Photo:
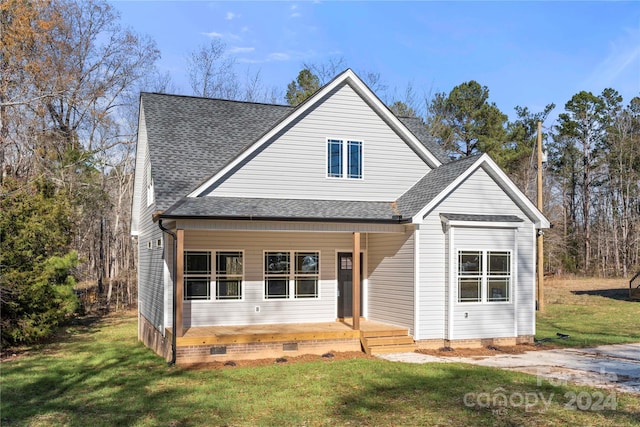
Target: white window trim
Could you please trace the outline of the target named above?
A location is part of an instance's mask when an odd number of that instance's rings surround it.
[[[183,278],[182,282],[183,290],[183,303],[195,303],[200,304],[205,303],[209,303],[215,300],[212,293],[212,287],[213,279],[215,275],[215,267],[213,263],[213,253],[211,249],[189,249],[185,248],[183,251],[183,258],[186,253],[191,252],[209,252],[209,258],[210,274],[188,274],[186,271],[186,262],[183,262]],[[186,296],[186,282],[187,274],[189,278],[190,277],[204,277],[209,276],[209,298],[187,299]]]
[[[459,248],[454,249],[453,257],[455,270],[453,270],[455,273],[453,281],[455,296],[453,299],[455,305],[465,307],[483,305],[512,305],[514,302],[514,265],[516,261],[514,258],[515,251],[511,248],[507,249],[503,248],[489,248],[465,247]],[[480,301],[460,301],[459,277],[459,252],[482,252],[482,262],[481,287],[480,291],[481,295]],[[487,254],[490,252],[504,252],[509,253],[510,268],[509,283],[509,300],[505,301],[489,301],[487,297],[487,265],[488,259]]]
[[[240,249],[184,249],[184,252],[210,252],[210,261],[211,271],[209,285],[209,299],[187,299],[183,297],[183,302],[196,303],[196,304],[211,303],[234,303],[241,302],[245,300],[246,291],[245,287],[246,283],[245,251]],[[217,252],[239,252],[242,254],[243,264],[243,269],[241,285],[241,298],[237,299],[217,299]],[[187,295],[186,294],[183,290],[183,295]],[[185,276],[185,272],[183,272],[183,277]]]
[[[360,138],[330,137],[327,137],[325,140],[325,177],[328,179],[347,180],[354,181],[360,181],[364,180],[365,172],[365,152],[364,154],[365,141]],[[349,142],[358,142],[361,146],[361,176],[354,178],[348,176],[348,158]],[[341,160],[342,158],[342,168],[340,176],[329,176],[329,160],[330,162],[328,147],[330,141],[340,141],[342,145]]]
[[[262,301],[306,301],[310,300],[315,301],[321,299],[320,295],[321,283],[321,250],[313,249],[308,250],[304,249],[286,250],[263,250],[262,257]],[[290,262],[288,277],[288,297],[284,298],[267,298],[266,293],[266,262],[265,264],[266,253],[277,253],[275,252],[288,253]],[[295,255],[298,253],[318,253],[317,295],[314,297],[295,297],[295,280],[296,276],[295,267]]]
[[[232,303],[241,302],[245,300],[246,291],[245,286],[246,262],[245,251],[240,249],[216,249],[212,251],[212,263],[213,267],[212,272],[212,290],[211,294],[214,296],[209,300],[218,303]],[[218,299],[217,288],[217,281],[218,277],[217,268],[217,254],[221,252],[239,252],[242,256],[242,262],[241,289],[240,298],[224,299]]]

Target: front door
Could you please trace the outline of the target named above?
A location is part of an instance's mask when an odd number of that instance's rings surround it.
[[[353,300],[352,295],[353,291],[352,284],[352,270],[353,266],[352,253],[350,252],[346,253],[340,252],[337,257],[338,267],[337,265],[338,279],[338,318],[345,318],[352,317]],[[361,252],[360,257],[360,301],[361,313],[362,311],[362,280],[363,276],[362,272],[363,264],[363,257]]]

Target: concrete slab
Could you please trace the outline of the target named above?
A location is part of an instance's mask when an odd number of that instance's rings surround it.
[[[567,381],[579,384],[640,394],[640,343],[632,344],[611,345],[592,348],[577,348],[533,351],[515,355],[501,355],[478,357],[442,357],[426,355],[415,353],[397,353],[378,356],[387,360],[412,363],[451,362],[466,363],[512,370],[528,373],[556,383]]]

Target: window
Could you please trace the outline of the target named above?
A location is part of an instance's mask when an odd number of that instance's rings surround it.
[[[264,271],[265,281],[265,299],[308,298],[318,298],[319,270],[319,252],[294,252],[283,251],[279,252],[265,252],[265,267]]]
[[[509,293],[511,277],[511,267],[510,252],[488,252],[487,287],[487,295],[486,299],[489,301],[509,301]]]
[[[478,252],[460,251],[458,257],[458,269],[459,299],[460,302],[476,302],[481,300],[482,266],[482,252]]]
[[[334,178],[362,179],[363,175],[363,145],[362,141],[347,140],[346,145],[342,139],[327,139],[327,176]]]
[[[229,252],[216,252],[216,300],[227,300],[242,299],[243,264],[243,256],[242,252],[237,251]]]
[[[289,298],[289,293],[290,260],[290,256],[289,252],[267,252],[265,255],[265,298],[269,299],[284,298]]]
[[[458,251],[458,302],[508,302],[510,298],[511,270],[511,253],[507,251]]]
[[[211,265],[211,253],[208,251],[184,251],[184,300],[206,300],[210,299]]]
[[[318,268],[319,264],[319,256],[317,252],[296,252],[295,257],[296,262],[295,275],[295,298],[314,298],[318,296],[318,276],[319,272]]]
[[[154,203],[154,183],[150,168],[148,168],[147,171],[147,188],[146,186],[147,194],[146,192],[147,198],[147,207],[148,207]]]

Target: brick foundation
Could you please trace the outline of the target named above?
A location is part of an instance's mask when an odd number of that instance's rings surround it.
[[[355,338],[301,341],[296,342],[298,350],[284,351],[284,344],[291,344],[291,341],[283,342],[228,344],[193,346],[178,346],[177,351],[177,365],[185,365],[205,363],[217,361],[240,360],[285,357],[294,357],[306,354],[316,354],[320,355],[332,351],[336,352],[361,351],[360,339]],[[224,347],[226,354],[211,354],[211,350],[214,346],[219,350]]]
[[[161,332],[157,330],[151,322],[139,313],[138,318],[138,339],[143,342],[146,346],[154,351],[158,355],[162,357],[168,362],[171,358],[171,343],[170,336],[163,336]]]
[[[488,346],[514,346],[518,344],[529,344],[534,342],[534,337],[531,335],[522,335],[524,336],[497,338],[475,339],[446,340],[442,339],[421,340],[416,342],[418,349],[437,349],[442,347],[461,348],[482,348]]]

